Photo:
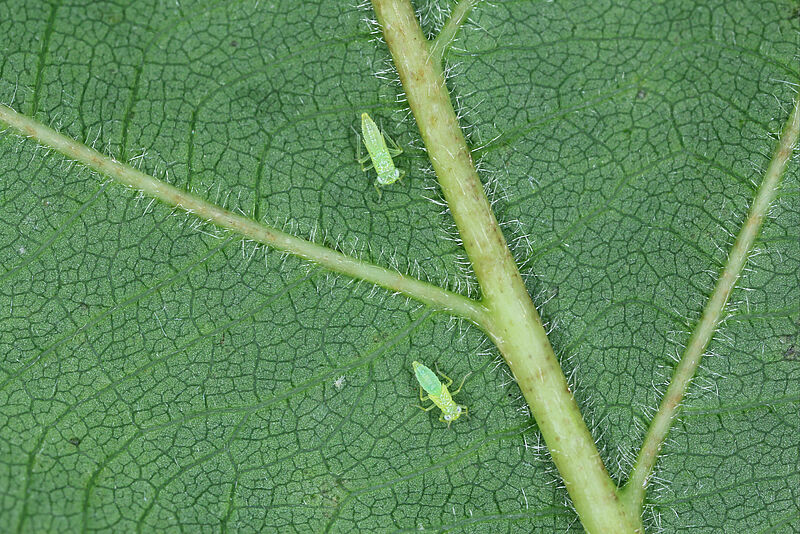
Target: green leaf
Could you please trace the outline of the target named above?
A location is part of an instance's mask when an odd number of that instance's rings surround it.
[[[33,143],[7,134],[0,142],[0,517],[12,532],[134,531],[339,532],[368,531],[551,532],[580,529],[517,387],[482,332],[461,321],[239,239],[114,184]],[[800,80],[798,2],[509,2],[480,3],[447,56],[450,84],[497,213],[540,309],[612,476],[622,483],[678,356],[705,303],[768,162]],[[253,1],[242,3],[12,3],[0,5],[0,101],[80,141],[226,207],[473,297],[478,291],[442,206],[417,133],[391,72],[388,53],[367,22],[372,12],[341,1]],[[800,171],[791,163],[752,257],[667,444],[647,501],[650,532],[791,532],[800,528],[797,431],[800,396]],[[408,176],[378,194],[355,160],[359,112],[367,110],[406,151],[394,161]],[[473,371],[456,400],[468,406],[470,417],[448,427],[419,409],[411,360],[438,366],[456,380]],[[449,3],[418,3],[424,30],[436,34]]]

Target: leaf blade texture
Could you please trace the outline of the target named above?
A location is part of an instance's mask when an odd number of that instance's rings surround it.
[[[580,531],[516,388],[483,335],[467,324],[236,239],[108,182],[28,142],[7,135],[0,140],[0,459],[0,514],[18,532],[230,530],[288,532],[338,532],[454,529],[465,532]],[[708,294],[771,153],[797,86],[798,16],[793,2],[561,3],[496,2],[477,6],[447,56],[452,88],[495,208],[568,373],[575,372],[574,390],[613,476],[623,478],[673,364]],[[388,55],[363,21],[370,13],[338,1],[161,4],[136,1],[126,8],[98,2],[0,4],[0,34],[8,36],[0,66],[0,100],[69,135],[227,207],[472,296],[478,291],[440,204],[417,136],[386,70]],[[741,282],[665,450],[648,498],[649,525],[669,531],[795,531],[798,524],[798,355],[800,351],[800,186],[794,161]],[[381,201],[355,161],[354,109],[391,118],[410,178],[385,189]],[[414,360],[440,364],[452,377],[474,372],[461,394],[471,417],[448,430],[415,407],[419,392],[409,364]],[[440,2],[420,2],[423,28],[433,34],[445,15]]]

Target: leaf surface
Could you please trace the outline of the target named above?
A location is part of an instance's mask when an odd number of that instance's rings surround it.
[[[465,323],[236,238],[116,185],[10,134],[0,140],[0,516],[13,532],[137,531],[336,532],[372,531],[549,532],[580,529],[515,384],[484,335]],[[797,88],[799,19],[797,2],[503,2],[482,3],[448,55],[449,82],[497,214],[542,314],[611,474],[622,482],[673,366],[708,295],[760,181]],[[416,130],[389,71],[388,54],[364,20],[372,14],[340,1],[286,1],[267,2],[0,3],[0,101],[96,148],[220,204],[373,261],[476,297],[477,289],[442,206]],[[666,448],[648,499],[650,528],[672,532],[793,532],[800,528],[797,429],[800,422],[800,172],[791,164],[759,241]],[[406,151],[394,161],[408,176],[377,194],[358,164],[355,133],[361,110],[369,112]],[[456,380],[473,371],[457,399],[470,413],[447,429],[435,412],[420,412],[412,360],[438,366]],[[418,3],[424,30],[434,33],[443,19],[442,2]]]

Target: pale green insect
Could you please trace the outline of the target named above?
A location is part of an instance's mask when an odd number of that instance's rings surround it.
[[[447,388],[453,383],[453,380],[437,370],[441,376],[447,380],[448,384],[442,384],[434,373],[426,366],[414,360],[412,364],[416,378],[421,386],[420,391],[420,401],[430,399],[434,404],[426,408],[419,406],[423,411],[428,411],[437,406],[442,412],[440,421],[448,423],[448,429],[452,422],[459,418],[463,414],[467,414],[469,409],[465,406],[456,404],[451,397],[458,393],[461,389],[469,373],[463,378],[458,389],[451,394]],[[428,394],[423,397],[423,390]]]
[[[375,186],[379,193],[378,185],[384,186],[389,185],[403,178],[406,172],[396,169],[392,157],[399,155],[404,151],[392,139],[387,137],[393,148],[389,148],[383,135],[375,123],[366,112],[361,114],[363,140],[368,152],[367,156],[361,157],[361,151],[359,142],[359,157],[357,161],[362,165],[362,170],[366,171],[374,167],[377,173],[377,182]],[[372,160],[370,164],[364,165],[368,160]]]

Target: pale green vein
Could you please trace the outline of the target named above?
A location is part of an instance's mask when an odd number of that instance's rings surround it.
[[[471,10],[482,0],[460,0],[451,13],[450,17],[440,31],[438,35],[431,44],[430,49],[431,58],[438,63],[441,63],[444,55],[451,46],[459,30],[467,19]]]
[[[487,308],[485,329],[505,359],[528,404],[585,529],[589,532],[641,533],[643,529],[638,515],[632,517],[619,503],[616,485],[609,476],[552,347],[487,197],[453,106],[440,63],[431,60],[429,44],[417,22],[411,0],[371,0],[374,10],[442,191],[481,289],[483,302]]]
[[[662,446],[669,432],[691,380],[699,365],[703,354],[724,316],[726,304],[745,265],[773,199],[776,195],[783,173],[797,143],[800,126],[800,96],[794,101],[794,108],[783,129],[776,149],[746,218],[729,254],[728,260],[721,273],[716,285],[688,342],[680,361],[676,367],[670,384],[658,410],[651,423],[629,479],[620,494],[631,510],[640,510],[643,502],[647,485]]]
[[[41,91],[43,80],[46,60],[49,51],[50,41],[53,32],[56,16],[61,2],[51,6],[47,23],[41,41],[41,47],[39,52],[36,73],[33,95],[30,110],[32,117],[37,113],[41,96]]]
[[[0,120],[22,134],[85,165],[120,184],[130,187],[169,205],[174,206],[225,229],[276,249],[302,258],[349,277],[366,281],[404,295],[437,309],[444,310],[467,319],[477,324],[484,324],[485,308],[471,299],[392,270],[351,257],[329,248],[291,235],[220,207],[208,201],[137,170],[74,140],[4,105],[0,105]]]

